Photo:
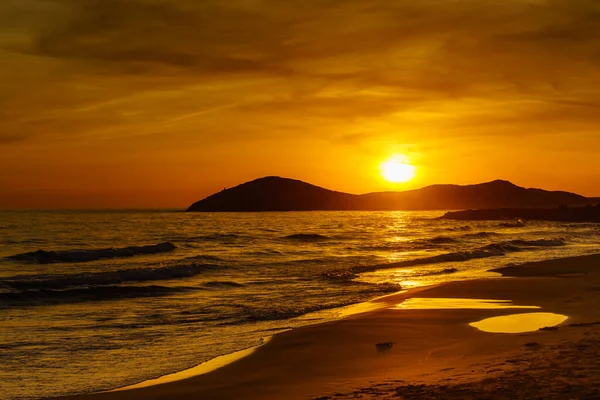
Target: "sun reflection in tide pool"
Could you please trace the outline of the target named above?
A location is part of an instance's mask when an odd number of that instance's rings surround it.
[[[551,313],[525,313],[523,314],[515,314],[503,316],[488,318],[481,321],[468,324],[471,326],[484,332],[493,333],[520,333],[536,331],[542,328],[555,326],[560,324],[567,320],[568,316]]]
[[[507,300],[475,299],[459,298],[410,298],[395,306],[394,309],[412,310],[419,309],[508,309],[512,308],[527,309],[537,309],[540,307],[534,306],[522,306],[514,305],[511,301]]]

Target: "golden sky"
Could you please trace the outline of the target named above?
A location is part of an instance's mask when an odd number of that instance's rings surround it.
[[[333,189],[355,193],[419,187],[436,183],[476,183],[502,178],[523,186],[567,190],[600,197],[600,2],[591,0],[68,0],[0,0],[0,207],[183,207],[211,193],[267,174],[291,177]],[[408,184],[393,185],[380,179],[378,165],[394,154],[404,154],[417,168],[417,177]]]

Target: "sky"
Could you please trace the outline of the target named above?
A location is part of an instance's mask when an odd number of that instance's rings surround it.
[[[267,175],[291,177],[332,189],[354,193],[410,189],[438,183],[472,184],[501,178],[522,186],[573,191],[585,195],[600,196],[600,51],[600,2],[591,0],[46,0],[1,0],[0,9],[0,208],[184,207],[218,190]],[[391,184],[380,177],[379,164],[397,154],[416,166],[416,178],[405,184]]]

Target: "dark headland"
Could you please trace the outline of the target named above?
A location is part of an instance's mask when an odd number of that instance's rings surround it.
[[[600,222],[600,203],[595,206],[589,205],[582,207],[570,207],[563,205],[556,208],[539,208],[533,209],[517,208],[487,209],[456,211],[447,212],[441,219],[460,220],[532,220],[545,221],[568,222]]]
[[[191,205],[187,211],[204,212],[245,212],[278,211],[356,210],[371,211],[410,210],[453,210],[476,209],[556,209],[560,206],[583,206],[596,203],[597,199],[588,198],[574,193],[522,188],[507,181],[499,180],[480,184],[463,186],[455,185],[435,185],[416,190],[397,192],[382,192],[357,195],[329,190],[302,181],[279,177],[264,177],[221,191]],[[509,218],[527,218],[519,214]],[[485,214],[478,214],[478,219],[482,219]]]

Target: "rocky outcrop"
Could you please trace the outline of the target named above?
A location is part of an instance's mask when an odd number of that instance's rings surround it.
[[[565,205],[550,209],[546,208],[534,209],[489,209],[471,210],[448,212],[441,219],[464,220],[533,220],[546,221],[569,222],[600,222],[600,204],[595,206],[590,205],[583,207],[569,207]]]

